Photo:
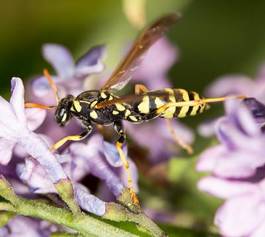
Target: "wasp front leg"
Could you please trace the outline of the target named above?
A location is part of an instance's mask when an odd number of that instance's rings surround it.
[[[131,172],[130,168],[129,163],[124,152],[123,152],[122,148],[126,141],[126,136],[121,121],[114,123],[114,128],[117,133],[118,133],[119,137],[117,141],[116,142],[116,147],[118,152],[124,168],[127,174],[127,178],[128,186],[133,204],[139,206],[139,201],[135,192],[133,189],[133,185]]]
[[[70,141],[79,141],[84,139],[92,132],[93,128],[91,124],[87,124],[86,129],[85,131],[78,135],[73,135],[67,136],[63,138],[54,144],[54,145],[49,149],[53,152],[57,150],[67,142]]]

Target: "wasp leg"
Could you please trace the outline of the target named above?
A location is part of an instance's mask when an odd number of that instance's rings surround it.
[[[82,140],[88,136],[92,131],[93,127],[91,125],[87,126],[85,131],[78,135],[73,135],[67,136],[63,138],[57,142],[53,145],[51,145],[53,146],[49,149],[53,152],[57,150],[68,141],[78,141]]]
[[[142,94],[149,91],[147,87],[145,85],[141,84],[137,84],[136,83],[135,87],[134,91],[135,89],[135,94],[138,95]]]
[[[133,191],[132,177],[130,168],[126,156],[123,151],[122,148],[122,147],[125,142],[126,136],[123,129],[122,123],[120,121],[114,123],[114,127],[115,131],[119,134],[120,137],[119,138],[116,142],[116,148],[118,152],[124,168],[127,174],[128,189],[129,189],[131,197],[132,203],[138,206],[139,206],[139,201],[137,196],[134,190]]]
[[[188,154],[193,154],[193,148],[189,145],[183,141],[183,139],[178,136],[174,128],[171,120],[167,119],[166,120],[167,125],[169,132],[170,132],[172,137],[176,144],[177,144],[182,148],[187,151]]]

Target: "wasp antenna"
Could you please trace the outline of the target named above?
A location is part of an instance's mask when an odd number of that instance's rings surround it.
[[[24,107],[27,108],[38,108],[48,110],[55,108],[57,106],[50,106],[34,103],[25,103]]]
[[[43,72],[44,75],[48,81],[49,84],[55,95],[56,101],[58,105],[60,99],[58,94],[58,90],[56,84],[55,85],[54,81],[51,76],[48,70],[46,69],[44,69]]]
[[[216,103],[224,101],[231,99],[245,99],[246,97],[247,96],[239,95],[237,96],[231,96],[221,97],[211,98],[207,98],[203,99],[203,102],[208,103]]]

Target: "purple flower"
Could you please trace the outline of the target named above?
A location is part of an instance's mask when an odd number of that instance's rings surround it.
[[[24,106],[24,89],[23,84],[21,79],[17,78],[13,78],[11,82],[12,86],[12,95],[9,102],[8,102],[0,96],[0,136],[2,147],[1,151],[2,155],[0,159],[0,164],[8,164],[11,158],[12,151],[15,145],[17,144],[23,147],[27,153],[38,161],[42,165],[49,176],[54,183],[58,182],[61,179],[65,179],[66,176],[60,164],[56,160],[55,156],[51,153],[47,145],[41,137],[35,133],[34,133],[28,128],[30,127],[27,122]]]
[[[162,89],[168,87],[172,87],[172,85],[167,78],[167,72],[176,60],[178,53],[177,49],[173,46],[170,43],[166,38],[162,38],[149,49],[144,58],[142,63],[137,71],[135,72],[133,80],[144,84],[151,90]],[[149,151],[148,158],[151,162],[155,163],[163,161],[168,159],[180,150],[174,141],[164,119],[158,119],[139,125],[134,125],[128,124],[127,127],[129,135],[139,144]],[[177,121],[171,121],[178,137],[183,139],[184,143],[190,144],[194,141],[193,132],[184,125]]]
[[[94,135],[89,139],[87,144],[79,143],[72,143],[69,148],[70,153],[73,157],[70,168],[72,168],[70,172],[71,176],[74,180],[80,180],[83,175],[90,173],[95,176],[104,181],[104,182],[110,190],[115,196],[119,196],[127,184],[127,178],[125,174],[117,151],[115,146],[111,144],[104,141],[101,135]],[[134,189],[137,191],[138,190],[137,181],[137,170],[133,162],[129,160],[130,164],[131,172],[133,176]]]
[[[206,177],[200,180],[198,184],[199,189],[221,198],[226,199],[224,205],[218,209],[215,218],[215,223],[219,228],[221,233],[225,236],[231,236],[235,237],[246,236],[264,236],[265,226],[265,216],[264,187],[265,177],[264,173],[265,157],[264,147],[265,143],[265,135],[256,120],[254,111],[259,114],[264,113],[264,107],[258,102],[253,99],[248,100],[240,103],[237,101],[228,101],[226,104],[226,116],[218,120],[215,130],[220,144],[207,149],[201,155],[197,165],[197,170],[210,172],[211,176]]]
[[[30,218],[19,216],[12,218],[5,227],[0,228],[0,236],[3,237],[19,237],[23,236],[32,237],[46,237],[50,236],[51,231],[57,231],[57,227],[54,225],[48,224],[47,222],[34,220]]]
[[[226,104],[227,117],[222,118],[217,122],[216,129],[217,136],[221,144],[210,148],[201,154],[201,156],[197,166],[198,170],[203,171],[210,171],[214,174],[223,177],[230,177],[237,178],[248,177],[255,174],[257,168],[265,164],[265,153],[263,148],[265,143],[265,136],[247,108],[241,103],[237,109],[238,102],[231,101]]]
[[[234,94],[240,94],[249,97],[254,97],[262,102],[265,102],[265,98],[264,94],[265,90],[265,65],[263,65],[257,75],[255,80],[244,75],[226,75],[219,78],[208,87],[206,91],[206,95],[211,96],[222,96]]]
[[[66,48],[61,45],[55,44],[45,44],[43,47],[43,57],[52,65],[56,72],[56,74],[53,78],[58,86],[60,94],[64,96],[69,93],[75,95],[79,93],[84,89],[83,87],[85,80],[89,75],[101,72],[105,68],[101,60],[105,51],[105,47],[101,45],[96,47],[92,48],[85,54],[75,63],[70,53]],[[52,93],[46,80],[43,76],[33,80],[32,89],[34,94],[41,99],[45,96],[46,100]],[[92,88],[96,85],[91,85],[91,89]],[[47,104],[47,100],[45,101]]]
[[[227,236],[239,237],[244,236],[259,237],[263,237],[265,232],[265,199],[264,201],[265,189],[264,180],[256,183],[237,181],[226,180],[214,177],[205,177],[199,183],[199,189],[213,195],[226,200],[225,202],[218,210],[215,217],[215,223],[219,228],[222,235]]]
[[[227,75],[220,77],[209,86],[207,88],[205,94],[210,97],[217,97],[231,95],[243,95],[247,97],[253,97],[265,104],[265,65],[263,65],[259,71],[257,75],[255,80],[244,75],[239,74],[231,75]],[[209,137],[214,135],[214,128],[216,120],[217,119],[213,119],[202,124],[198,127],[199,134],[205,137]],[[251,106],[250,101],[245,105]],[[257,106],[257,102],[255,100],[254,104]],[[258,119],[256,115],[256,119]]]

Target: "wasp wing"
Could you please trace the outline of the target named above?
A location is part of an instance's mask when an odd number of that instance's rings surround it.
[[[134,72],[138,67],[142,60],[144,53],[164,34],[172,24],[173,24],[180,18],[180,14],[175,13],[164,16],[156,21],[149,27],[144,30],[138,37],[125,57],[120,64],[112,74],[102,88],[102,90],[109,90],[113,89],[118,90],[122,89],[130,80]]]

